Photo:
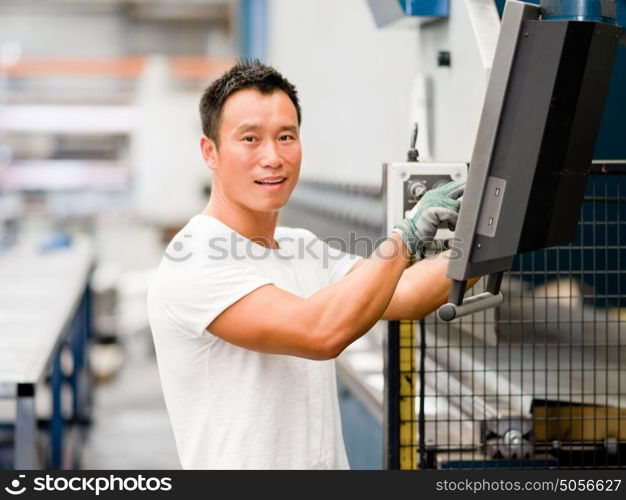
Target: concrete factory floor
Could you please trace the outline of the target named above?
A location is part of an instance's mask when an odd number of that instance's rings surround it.
[[[167,416],[154,357],[148,355],[126,360],[121,370],[113,380],[98,385],[95,392],[94,420],[82,456],[81,469],[181,469],[176,452],[174,439]]]

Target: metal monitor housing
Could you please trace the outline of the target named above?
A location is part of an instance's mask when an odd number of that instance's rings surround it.
[[[503,302],[499,291],[502,273],[510,268],[516,254],[571,242],[574,237],[617,48],[622,29],[609,23],[563,20],[541,20],[540,6],[510,0],[506,6],[469,171],[463,202],[452,246],[458,258],[449,262],[447,276],[453,279],[449,302],[438,311],[442,319],[450,320]],[[467,279],[485,275],[491,276],[488,292],[465,304],[463,300]]]

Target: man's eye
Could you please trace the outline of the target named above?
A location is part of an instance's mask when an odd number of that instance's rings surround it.
[[[296,138],[292,135],[283,135],[279,137],[279,140],[284,141],[289,140],[293,140]]]
[[[253,142],[255,141],[255,137],[251,136],[246,136],[242,139],[246,142]]]

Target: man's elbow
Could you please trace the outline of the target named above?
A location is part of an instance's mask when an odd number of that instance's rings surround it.
[[[351,343],[367,331],[367,330],[360,332],[357,323],[354,318],[347,315],[340,318],[334,317],[331,318],[326,315],[322,315],[302,326],[306,345],[306,356],[316,360],[329,360],[337,358]]]
[[[315,359],[322,361],[331,360],[337,358],[346,347],[343,347],[337,342],[333,340],[324,340],[317,345],[315,351]]]
[[[345,349],[349,344],[347,339],[352,338],[352,332],[340,330],[336,330],[319,336],[315,351],[316,359],[321,360],[329,360],[337,358]]]

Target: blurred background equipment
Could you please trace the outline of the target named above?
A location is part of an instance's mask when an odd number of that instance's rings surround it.
[[[0,329],[3,359],[0,370],[0,467],[175,468],[179,465],[160,390],[145,307],[147,289],[169,235],[205,205],[210,178],[196,147],[201,133],[197,106],[202,90],[231,65],[238,52],[237,1],[134,1],[110,0],[91,2],[52,0],[46,2],[2,0],[0,4],[0,264],[3,271],[3,318]],[[92,270],[83,284],[89,288],[89,348],[79,360],[73,346],[76,317],[84,315],[72,276],[83,268],[78,255],[84,246],[91,248]],[[93,400],[93,413],[76,415],[75,370],[89,365],[89,401]],[[51,326],[38,332],[42,339],[28,338],[27,325],[39,318]],[[27,402],[21,399],[25,384],[33,387]],[[26,355],[28,345],[40,363],[34,365]]]

